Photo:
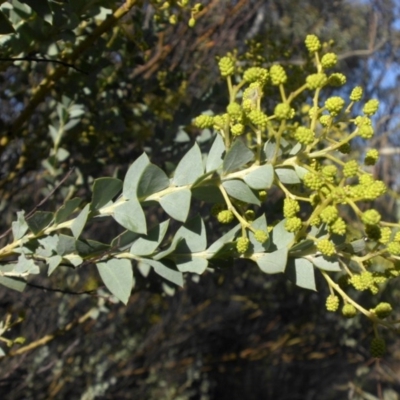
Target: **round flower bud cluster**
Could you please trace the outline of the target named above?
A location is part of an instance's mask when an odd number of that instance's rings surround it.
[[[335,96],[328,98],[325,102],[325,108],[329,111],[332,116],[337,116],[340,112],[344,106],[345,102],[341,97],[337,96]]]
[[[222,77],[227,77],[233,75],[235,71],[235,63],[232,57],[226,56],[224,57],[223,57],[219,60],[218,64],[220,71]]]
[[[329,76],[328,81],[329,85],[337,87],[343,86],[346,82],[347,81],[346,76],[341,73],[334,73]]]
[[[289,232],[298,232],[302,227],[302,222],[300,218],[296,217],[290,217],[292,218],[288,218],[285,223],[285,229]]]
[[[285,218],[290,218],[296,216],[296,215],[300,210],[300,206],[297,200],[286,198],[284,199],[283,214]]]
[[[328,81],[328,80],[327,76],[323,73],[315,73],[317,74],[312,74],[307,77],[306,80],[307,88],[311,90],[315,90],[319,88],[322,88]]]
[[[213,125],[214,129],[220,130],[225,128],[228,125],[229,121],[229,115],[227,114],[223,114],[221,115],[216,115],[214,118]]]
[[[383,244],[387,244],[390,240],[392,232],[391,228],[387,227],[382,227],[381,230],[380,235],[379,242]]]
[[[344,235],[346,232],[346,224],[344,220],[340,217],[339,217],[333,222],[335,223],[331,224],[329,228],[330,232],[331,232],[338,235]]]
[[[277,86],[283,84],[285,84],[287,80],[287,76],[285,71],[283,67],[279,65],[273,65],[270,69],[270,76],[272,85]]]
[[[381,302],[374,308],[376,309],[369,310],[374,313],[377,317],[382,319],[387,317],[391,314],[392,310],[392,306],[389,303],[385,302]]]
[[[228,224],[233,221],[234,217],[234,215],[232,211],[230,210],[222,210],[224,211],[220,211],[217,216],[218,221],[223,224]]]
[[[245,215],[246,220],[249,221],[253,221],[255,218],[255,212],[252,210],[246,210]]]
[[[334,312],[338,310],[340,301],[339,297],[335,295],[332,294],[328,296],[326,300],[326,307],[327,311]]]
[[[349,187],[345,186],[347,187],[335,187],[331,192],[329,196],[330,196],[335,203],[346,204],[347,202],[347,198],[349,194],[347,188]]]
[[[336,251],[335,252],[335,247],[333,243],[330,240],[326,239],[322,239],[318,241],[316,245],[317,249],[324,255],[329,256],[327,257],[334,255]]]
[[[349,142],[347,142],[343,144],[338,148],[338,151],[342,153],[343,154],[349,154],[351,150],[351,146]]]
[[[375,225],[379,223],[381,219],[381,216],[379,212],[373,209],[365,211],[361,217],[362,222],[366,225]]]
[[[257,107],[257,103],[261,98],[263,93],[262,90],[260,82],[257,81],[250,84],[248,88],[244,90],[242,100],[242,106],[245,111],[250,111],[256,108]]]
[[[255,125],[259,126],[260,128],[265,129],[267,126],[268,122],[268,118],[262,111],[258,110],[253,110],[247,115],[249,120]]]
[[[338,217],[338,211],[336,207],[334,206],[327,206],[325,209],[324,208],[320,214],[320,217],[323,222],[327,224],[330,224],[334,222]]]
[[[262,230],[256,230],[254,233],[254,237],[258,242],[263,243],[267,241],[269,236],[268,233]]]
[[[299,143],[307,145],[313,143],[315,136],[314,132],[310,129],[305,127],[298,127],[295,132],[294,136],[295,138]]]
[[[320,124],[324,127],[328,127],[332,122],[332,117],[329,115],[322,115],[319,119]]]
[[[400,254],[400,243],[398,242],[391,242],[387,244],[387,249],[390,254],[395,256],[399,256]]]
[[[236,119],[240,119],[242,116],[243,112],[242,108],[238,103],[234,102],[231,102],[227,107],[227,112],[229,116],[234,118]]]
[[[336,177],[337,173],[337,167],[334,165],[327,165],[323,167],[321,171],[324,176],[331,182],[335,181],[332,178]]]
[[[214,119],[212,116],[203,114],[199,116],[194,119],[194,125],[199,128],[202,129],[209,128],[213,127],[214,123]]]
[[[353,160],[346,162],[343,167],[343,175],[348,178],[348,177],[352,177],[357,176],[358,171],[359,167],[358,163],[356,160]]]
[[[358,133],[360,137],[364,139],[368,139],[372,138],[374,134],[374,130],[372,126],[366,125],[361,125],[359,128]]]
[[[284,103],[281,103],[277,104],[274,110],[274,114],[278,120],[285,120],[293,118],[295,114],[295,109],[291,108],[289,104]]]
[[[394,237],[394,241],[396,242],[400,242],[400,231],[396,232],[396,233]]]
[[[245,128],[243,124],[238,123],[231,126],[231,132],[233,136],[239,136],[243,134],[244,132],[244,128]]]
[[[381,358],[385,355],[386,351],[386,344],[384,339],[375,337],[376,338],[373,338],[370,344],[370,353],[373,358]]]
[[[257,81],[263,84],[267,83],[268,75],[268,70],[264,68],[258,67],[253,67],[248,69],[244,72],[243,79],[247,82],[251,83]]]
[[[312,54],[316,52],[321,49],[321,45],[320,41],[316,35],[307,35],[305,42],[306,47],[310,54]]]
[[[334,67],[337,63],[337,55],[334,53],[326,53],[321,59],[321,64],[324,69],[326,69]]]
[[[363,90],[362,87],[358,86],[357,85],[352,91],[350,95],[350,100],[354,102],[357,102],[361,100],[363,94]]]
[[[379,151],[375,149],[371,149],[367,151],[364,161],[364,164],[368,166],[372,166],[375,165],[379,158]]]
[[[364,291],[370,289],[374,286],[375,286],[375,282],[372,273],[368,271],[365,271],[360,274],[355,274],[351,277],[349,281],[356,290],[360,291]]]
[[[361,126],[365,125],[372,126],[372,120],[369,118],[365,116],[357,116],[354,121],[355,125],[360,127]]]
[[[345,304],[342,309],[341,311],[343,316],[347,318],[353,318],[356,316],[357,312],[356,308],[351,304]]]
[[[250,241],[247,237],[241,237],[237,240],[236,244],[236,248],[239,253],[242,254],[246,253],[249,247]]]
[[[304,175],[303,180],[305,185],[309,188],[313,190],[319,190],[324,184],[324,180],[317,173],[309,172]]]
[[[372,116],[373,115],[378,111],[379,105],[379,101],[375,99],[371,99],[364,105],[363,110],[364,114],[368,116]]]
[[[319,226],[321,223],[321,218],[320,220],[319,216],[313,216],[310,221],[310,225],[313,226]]]

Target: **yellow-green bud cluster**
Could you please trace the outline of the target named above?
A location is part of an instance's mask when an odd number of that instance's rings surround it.
[[[334,244],[329,240],[327,239],[322,239],[318,241],[316,245],[317,249],[324,255],[329,256],[327,257],[334,255],[336,251],[335,248]]]
[[[323,127],[328,127],[332,122],[332,117],[329,115],[322,115],[319,119],[319,121]]]
[[[341,73],[334,73],[329,76],[328,81],[329,85],[337,87],[343,86],[346,82],[347,80],[345,75]]]
[[[265,200],[267,196],[267,192],[264,190],[262,190],[258,192],[258,197],[261,202]]]
[[[328,296],[326,300],[326,307],[327,311],[334,312],[338,310],[340,301],[338,296],[332,294]]]
[[[239,254],[245,254],[249,247],[250,241],[247,237],[241,237],[237,240],[236,244],[236,248]]]
[[[245,81],[250,83],[258,81],[264,84],[267,82],[268,76],[268,70],[264,68],[258,67],[254,67],[247,69],[244,73],[243,78]]]
[[[338,148],[338,151],[342,153],[343,154],[349,154],[351,150],[351,146],[349,142],[347,142],[343,144]]]
[[[258,242],[263,243],[267,241],[269,236],[268,233],[262,230],[256,230],[254,233],[254,237]]]
[[[229,116],[234,118],[236,119],[240,119],[242,116],[243,112],[242,108],[238,103],[234,102],[231,102],[227,107],[227,112]]]
[[[330,232],[331,232],[338,235],[344,235],[346,232],[346,224],[344,220],[340,217],[339,217],[333,222],[335,223],[331,224],[329,228]]]
[[[268,118],[262,111],[258,110],[253,110],[247,115],[249,120],[255,125],[260,127],[260,128],[264,129],[267,127],[268,123]]]
[[[218,221],[223,224],[227,224],[233,221],[234,217],[234,215],[232,211],[230,210],[222,210],[224,211],[220,211],[217,216]]]
[[[303,144],[307,145],[313,143],[315,136],[314,132],[310,129],[305,127],[298,127],[296,130],[294,135],[296,140],[300,143]]]
[[[364,291],[372,288],[376,285],[375,284],[374,278],[372,273],[368,271],[365,271],[360,274],[355,274],[351,277],[349,281],[356,290],[360,291]]]
[[[277,104],[274,110],[274,114],[278,120],[285,120],[290,119],[294,117],[295,111],[293,108],[291,108],[289,104],[284,103],[280,103],[278,104]]]
[[[249,221],[253,221],[255,218],[255,212],[252,210],[246,210],[245,215],[246,220]]]
[[[214,118],[214,122],[213,127],[218,130],[225,129],[229,122],[229,115],[226,113],[221,115],[216,115]]]
[[[358,162],[356,160],[353,160],[346,162],[343,167],[343,175],[348,178],[348,177],[352,177],[357,176],[357,175],[359,168]]]
[[[379,151],[375,149],[371,149],[367,151],[364,161],[364,164],[368,166],[372,166],[375,165],[379,158]]]
[[[272,85],[279,86],[277,85],[285,84],[287,80],[287,76],[285,71],[283,67],[279,65],[273,65],[270,69],[270,76]]]
[[[296,216],[296,215],[300,210],[300,206],[297,200],[286,198],[284,199],[283,214],[285,218],[290,218]]]
[[[305,42],[306,47],[310,54],[312,54],[316,52],[321,49],[321,45],[320,41],[316,35],[307,35]]]
[[[320,217],[323,222],[329,225],[333,223],[338,217],[338,211],[336,207],[334,206],[327,206],[325,209],[324,208],[320,214]]]
[[[340,97],[338,96],[334,96],[329,98],[325,101],[325,108],[329,111],[332,116],[335,116],[339,114],[343,107],[345,103],[345,101]]]
[[[304,176],[303,180],[305,185],[309,188],[313,190],[319,190],[324,184],[324,180],[317,173],[309,172],[304,175]]]
[[[382,227],[381,230],[380,235],[379,242],[383,244],[387,244],[390,240],[392,232],[391,228],[387,227]]]
[[[372,138],[374,134],[374,130],[372,126],[368,125],[361,125],[359,128],[358,132],[359,136],[363,138],[364,139],[368,139]]]
[[[350,100],[354,102],[357,102],[361,100],[363,94],[363,90],[362,87],[358,86],[357,85],[352,91],[350,95]]]
[[[285,223],[285,229],[289,232],[298,232],[302,227],[302,222],[300,218],[296,217],[290,217],[292,218],[288,218]]]
[[[381,216],[379,212],[373,209],[365,211],[361,217],[362,222],[366,225],[375,225],[379,223],[381,219]]]
[[[400,231],[399,231],[395,233],[394,240],[396,242],[400,242]]]
[[[316,73],[308,76],[306,79],[307,88],[311,90],[315,90],[319,88],[322,88],[328,81],[328,80],[327,76],[323,73]]]
[[[370,344],[370,353],[373,358],[381,358],[385,355],[386,351],[386,344],[384,339],[375,337],[376,338],[373,338]]]
[[[368,116],[372,116],[373,115],[378,111],[379,105],[379,101],[375,99],[371,99],[364,105],[363,109],[363,113]]]
[[[231,126],[231,132],[233,136],[239,136],[243,134],[244,132],[244,128],[245,128],[243,124],[238,123]]]
[[[334,181],[330,178],[334,178],[337,174],[337,167],[334,165],[327,165],[323,167],[321,171],[324,176],[330,180],[328,181]]]
[[[380,302],[375,308],[371,310],[370,311],[374,313],[377,317],[382,319],[387,317],[391,314],[392,310],[392,306],[389,303],[385,302]]]
[[[235,61],[229,56],[225,56],[220,59],[218,64],[220,71],[222,77],[227,77],[233,75],[235,71]]]
[[[347,318],[352,318],[356,316],[357,312],[356,308],[351,304],[345,304],[342,309],[341,311],[343,316]]]
[[[324,69],[326,69],[334,67],[337,63],[337,55],[334,53],[326,53],[321,59],[321,64]]]
[[[214,119],[212,116],[203,114],[199,116],[194,119],[194,125],[199,128],[202,129],[209,128],[213,127],[214,123]]]
[[[399,256],[400,254],[400,243],[398,242],[391,242],[387,244],[387,249],[389,253],[395,256]]]

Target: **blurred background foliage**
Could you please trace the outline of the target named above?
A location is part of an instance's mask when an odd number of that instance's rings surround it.
[[[379,133],[372,144],[384,154],[371,172],[389,185],[393,192],[378,205],[387,220],[398,219],[398,208],[400,136],[398,132],[400,95],[398,80],[399,75],[400,7],[396,0],[335,1],[301,0],[202,0],[203,7],[195,10],[195,28],[188,28],[194,2],[186,5],[171,0],[169,8],[161,1],[70,0],[58,1],[0,1],[3,18],[0,40],[0,185],[1,231],[5,233],[18,210],[33,208],[74,168],[64,183],[41,209],[57,209],[64,201],[77,195],[89,199],[91,181],[99,176],[123,176],[129,164],[145,150],[155,163],[168,171],[201,133],[191,126],[191,119],[206,110],[221,111],[226,107],[227,90],[218,76],[216,60],[228,52],[235,52],[241,69],[253,64],[269,66],[276,61],[285,66],[290,77],[289,84],[296,88],[301,77],[314,69],[304,53],[303,40],[307,34],[314,33],[340,56],[337,70],[348,76],[344,94],[358,84],[366,89],[366,98],[378,97],[383,105],[375,121]],[[60,270],[49,281],[37,276],[22,295],[0,287],[0,308],[3,318],[22,319],[10,332],[13,337],[24,336],[29,344],[48,337],[40,346],[22,354],[0,360],[0,395],[8,399],[125,399],[309,399],[376,398],[380,385],[386,399],[400,399],[400,356],[397,339],[392,336],[389,355],[377,369],[369,358],[370,324],[357,318],[349,321],[326,313],[324,285],[319,293],[306,292],[285,281],[283,277],[265,275],[252,265],[240,263],[200,277],[189,277],[186,288],[168,296],[157,277],[139,278],[128,307],[111,302],[90,264],[74,272]],[[119,232],[113,224],[92,224],[89,236],[107,242]],[[272,191],[267,207],[280,217],[281,195]],[[385,299],[398,302],[399,290],[394,286],[385,291]],[[99,312],[96,319],[81,319],[96,304]],[[367,151],[362,142],[354,143],[355,157]],[[200,137],[205,152],[210,139],[204,131]],[[271,90],[266,99],[272,103],[275,95]],[[71,330],[59,330],[72,322]],[[158,218],[152,209],[149,218]],[[299,108],[306,98],[299,98]]]

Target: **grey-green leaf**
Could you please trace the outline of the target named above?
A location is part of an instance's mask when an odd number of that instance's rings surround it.
[[[47,259],[48,267],[48,276],[50,276],[59,265],[61,263],[62,259],[62,257],[58,255],[56,255],[51,257]]]
[[[130,249],[130,253],[140,256],[144,256],[151,255],[155,251],[162,241],[167,231],[169,224],[169,219],[156,226],[150,230],[148,235],[139,237],[132,245]]]
[[[272,185],[274,178],[274,170],[272,164],[266,164],[259,167],[253,171],[252,171],[244,177],[244,181],[248,184],[249,187],[256,190],[269,189]]]
[[[67,220],[68,218],[76,209],[81,204],[82,200],[78,198],[74,198],[70,200],[69,200],[62,206],[57,210],[55,218],[55,223],[59,224]]]
[[[293,169],[289,168],[277,168],[276,167],[275,172],[279,179],[281,183],[286,184],[296,184],[301,183],[301,181],[299,177],[295,171]]]
[[[185,257],[181,257],[176,260],[176,264],[179,271],[183,273],[187,272],[191,273],[202,274],[206,269],[208,265],[208,261],[204,258],[192,256],[183,256]]]
[[[105,262],[97,263],[97,268],[101,278],[105,285],[113,295],[117,297],[122,303],[127,304],[134,282],[131,262],[126,259],[112,259]]]
[[[339,259],[335,256],[330,257],[324,256],[319,256],[315,257],[308,257],[309,260],[318,268],[327,271],[339,272],[341,269],[338,260]]]
[[[142,262],[151,265],[156,273],[165,279],[177,285],[182,287],[183,285],[183,275],[181,272],[171,269],[161,262],[155,260],[149,259],[142,259]]]
[[[196,142],[193,147],[189,150],[181,160],[176,168],[172,182],[177,186],[189,185],[193,183],[204,173],[202,157],[201,152],[199,147]]]
[[[173,218],[178,221],[185,222],[187,218],[190,209],[191,195],[191,191],[188,189],[181,190],[175,191],[164,196],[159,201],[165,212]]]
[[[42,211],[38,211],[34,214],[26,221],[29,227],[29,228],[35,235],[39,233],[49,226],[52,221],[54,217],[54,213]]]
[[[315,273],[313,264],[309,261],[303,258],[297,258],[295,259],[290,259],[287,267],[286,272],[290,280],[291,280],[298,286],[307,289],[316,291]]]
[[[15,290],[19,292],[23,292],[26,286],[26,282],[20,279],[12,278],[4,276],[0,276],[0,284],[13,290]]]
[[[262,271],[268,274],[272,274],[281,273],[285,271],[287,263],[288,256],[288,252],[287,248],[282,248],[270,253],[257,253],[253,254],[250,258],[257,263],[257,264]]]
[[[253,152],[249,149],[246,146],[241,140],[236,140],[228,151],[223,162],[223,170],[225,174],[231,172],[240,168],[249,162],[249,161],[253,160],[254,156]]]
[[[255,239],[254,233],[251,231],[249,231],[248,236],[249,240],[252,245],[252,252],[256,253],[261,252],[263,252],[267,251],[270,245],[270,241],[269,237],[264,243],[261,243]],[[251,223],[251,226],[256,230],[261,230],[267,233],[267,223],[265,214],[262,214],[262,215]]]
[[[138,198],[145,198],[164,189],[169,186],[170,182],[166,174],[158,167],[150,163],[145,169],[138,184],[137,195]]]
[[[150,162],[147,155],[144,152],[129,168],[125,176],[123,184],[123,190],[122,195],[127,199],[136,198],[137,190],[138,185],[143,173]]]
[[[147,226],[145,216],[142,208],[138,200],[133,198],[115,208],[113,217],[120,225],[132,232],[143,234],[147,234]]]
[[[258,198],[248,186],[247,184],[240,180],[236,179],[231,179],[233,180],[224,181],[222,185],[230,196],[238,200],[242,201],[246,203],[260,205],[260,202]]]
[[[91,206],[91,211],[99,209],[104,206],[112,200],[122,188],[122,184],[121,180],[115,178],[106,177],[100,178],[94,181],[92,192],[93,190]]]
[[[18,240],[24,236],[28,229],[28,225],[25,220],[24,217],[25,212],[24,211],[21,211],[17,212],[17,220],[13,222],[12,223],[12,228],[13,236],[15,240]]]
[[[294,238],[294,234],[287,231],[285,228],[286,219],[284,219],[281,221],[273,228],[271,236],[271,240],[275,248],[278,249],[286,247],[292,242]]]
[[[242,226],[239,224],[235,226],[235,227],[231,229],[221,237],[218,239],[207,249],[208,257],[209,258],[213,257],[226,243],[231,243]]]
[[[222,135],[217,134],[212,146],[208,154],[208,155],[206,163],[206,171],[209,172],[215,170],[216,170],[221,166],[223,162],[223,158],[225,151],[226,151],[224,142],[221,136]]]
[[[73,236],[74,236],[76,240],[80,235],[81,234],[83,229],[86,224],[90,209],[90,203],[84,207],[80,213],[71,224],[71,229]]]
[[[58,237],[57,249],[57,253],[62,256],[70,254],[76,251],[75,243],[76,243],[75,239],[73,237],[61,234]]]
[[[172,243],[179,242],[176,248],[176,253],[193,253],[200,252],[205,250],[207,245],[206,232],[204,223],[200,216],[196,216],[196,217],[190,220],[177,231]]]
[[[38,274],[40,271],[38,266],[36,265],[32,259],[27,259],[24,254],[22,254],[18,257],[18,261],[17,263],[14,267],[14,272],[18,274],[22,274],[26,273],[33,274]]]

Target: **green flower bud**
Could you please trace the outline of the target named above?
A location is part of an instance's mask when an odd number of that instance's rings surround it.
[[[360,291],[364,291],[374,286],[374,279],[372,273],[368,271],[365,271],[360,274],[356,274],[351,277],[349,281],[356,290]]]
[[[347,80],[345,76],[341,73],[334,73],[330,75],[328,79],[328,84],[332,86],[338,87],[343,86],[346,82]]]
[[[219,66],[220,72],[222,77],[225,77],[233,75],[235,71],[235,64],[234,60],[230,57],[226,56],[221,58],[218,64]],[[195,22],[194,18],[190,18],[193,19]],[[189,23],[190,25],[190,20]]]
[[[382,319],[387,317],[391,314],[392,310],[392,306],[389,303],[385,302],[380,302],[375,308],[375,309],[369,311],[375,312],[374,313],[377,317]]]
[[[360,125],[358,132],[359,136],[363,138],[364,139],[369,139],[373,137],[374,133],[373,127],[368,125],[362,125],[361,127]]]
[[[337,62],[337,55],[334,53],[326,53],[321,59],[321,64],[324,69],[326,69],[331,68],[335,66]]]
[[[351,304],[345,304],[342,309],[342,315],[347,318],[352,318],[356,316],[357,312],[356,308]]]
[[[261,202],[262,202],[266,199],[267,195],[267,192],[263,190],[258,192],[258,197]]]
[[[349,154],[351,150],[351,146],[349,142],[347,142],[343,144],[338,148],[338,151],[342,153],[343,154]]]
[[[340,301],[338,296],[332,294],[328,296],[326,300],[326,307],[327,311],[332,312],[334,312],[338,310]]]
[[[281,103],[277,104],[274,110],[274,114],[278,120],[285,120],[293,118],[295,113],[294,109],[289,106],[288,104],[284,103]]]
[[[254,233],[254,237],[258,242],[263,243],[267,241],[269,236],[268,233],[262,230],[256,230]]]
[[[249,120],[255,125],[261,127],[259,128],[264,129],[267,127],[268,123],[268,118],[262,111],[258,110],[252,110],[248,115]]]
[[[390,254],[395,256],[399,256],[400,254],[400,243],[398,242],[391,242],[387,244],[387,249]]]
[[[364,162],[365,165],[370,166],[375,165],[379,158],[379,151],[375,149],[372,149],[368,150],[365,157]]]
[[[317,74],[312,74],[307,77],[306,80],[307,88],[311,90],[315,90],[324,86],[325,86],[328,81],[328,80],[327,76],[323,73],[315,73]]]
[[[302,227],[302,222],[300,218],[296,217],[290,217],[292,218],[288,218],[285,223],[285,229],[289,232],[298,232]]]
[[[375,99],[371,99],[364,105],[363,110],[364,114],[368,116],[372,116],[373,115],[378,111],[379,105],[379,101]]]
[[[357,102],[361,100],[363,94],[363,90],[362,87],[358,86],[357,85],[352,91],[350,95],[350,100],[354,102]]]
[[[236,248],[239,253],[242,254],[246,253],[249,247],[250,241],[247,237],[241,237],[237,240],[236,244]]]
[[[189,27],[192,28],[194,27],[196,23],[196,19],[192,17],[192,18],[189,19],[188,24]],[[223,74],[222,76],[224,76]]]
[[[387,227],[383,227],[382,229],[381,227],[381,235],[379,239],[379,242],[383,244],[387,244],[390,240],[392,232],[391,228]]]
[[[340,235],[344,235],[346,232],[346,224],[344,220],[340,217],[338,217],[334,222],[334,223],[330,225],[330,231],[335,234]]]
[[[310,129],[305,127],[298,127],[294,135],[295,138],[299,143],[307,145],[313,143],[315,136],[314,132]]]
[[[287,80],[287,76],[285,71],[282,66],[278,65],[273,65],[270,69],[270,76],[272,85],[277,86],[281,84],[285,84]]]
[[[230,103],[227,107],[227,112],[229,116],[237,119],[241,117],[242,117],[243,112],[242,108],[238,103],[234,102],[232,103]]]
[[[256,67],[251,67],[244,72],[243,79],[247,82],[256,82],[256,81],[260,82],[264,85],[267,81],[268,77],[268,70],[264,68]]]
[[[361,217],[362,222],[367,225],[375,225],[379,223],[381,219],[381,216],[379,212],[373,209],[365,211]]]
[[[232,211],[230,210],[222,210],[224,211],[220,211],[217,216],[218,221],[223,224],[227,224],[233,221],[234,217],[234,215]]]
[[[253,221],[255,218],[255,212],[252,210],[247,210],[245,213],[245,217],[247,221]]]
[[[373,358],[381,358],[385,355],[386,351],[386,344],[384,339],[375,337],[376,338],[373,338],[370,344],[370,353]]]
[[[284,199],[283,214],[285,218],[290,218],[296,216],[297,212],[301,211],[300,210],[300,206],[297,200],[286,198]]]
[[[329,115],[322,115],[319,119],[320,124],[324,127],[328,127],[332,122],[332,117]]]
[[[334,206],[328,206],[320,213],[320,217],[323,222],[327,224],[330,224],[334,222],[338,217],[338,211],[336,207]]]
[[[396,232],[396,233],[394,237],[394,241],[396,242],[400,242],[400,231]]]
[[[327,239],[322,239],[318,241],[316,245],[317,249],[324,255],[329,256],[327,257],[334,255],[336,251],[335,248],[334,244],[329,240]]]
[[[358,162],[356,160],[352,160],[347,162],[346,162],[343,167],[343,175],[346,177],[352,177],[357,176],[357,175],[359,168]]]
[[[321,44],[317,36],[315,35],[307,35],[305,42],[306,47],[310,54],[312,54],[316,52],[321,48]]]
[[[319,190],[324,184],[324,182],[322,178],[318,175],[314,173],[310,172],[309,172],[305,174],[303,178],[304,184],[309,188],[313,190]]]
[[[213,127],[214,123],[214,119],[212,116],[203,114],[195,118],[193,123],[194,123],[195,126],[201,129],[209,128]]]
[[[231,128],[231,132],[233,136],[239,136],[243,134],[244,132],[244,125],[242,124],[234,124]]]
[[[339,114],[343,107],[345,103],[345,102],[341,97],[337,96],[333,96],[333,97],[328,98],[325,103],[325,106],[332,116],[335,116]]]
[[[334,165],[327,165],[322,168],[322,171],[321,171],[324,176],[330,178],[335,177],[337,174],[337,167]]]

